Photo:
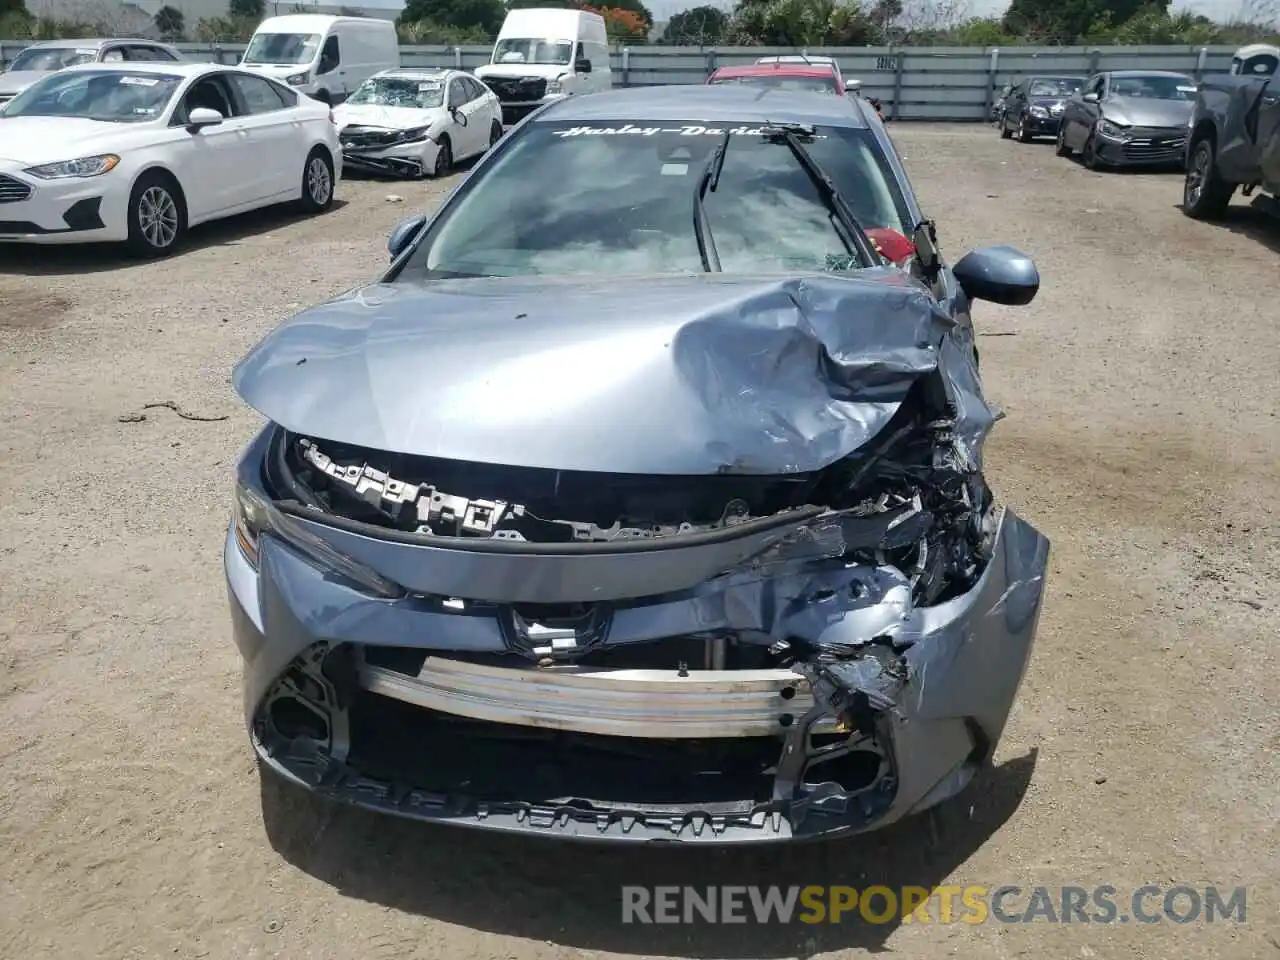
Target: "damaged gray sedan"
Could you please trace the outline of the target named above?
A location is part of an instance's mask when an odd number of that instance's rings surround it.
[[[816,838],[877,828],[954,796],[991,760],[1027,663],[1041,607],[1049,542],[995,499],[983,476],[983,443],[998,415],[983,397],[969,313],[971,299],[1027,304],[1040,283],[1032,261],[1009,247],[980,248],[948,267],[889,140],[861,100],[691,84],[567,98],[532,114],[483,159],[433,217],[408,220],[391,237],[392,265],[378,281],[303,312],[269,334],[234,370],[237,392],[269,420],[240,459],[224,558],[236,641],[245,662],[244,710],[253,745],[266,768],[325,796],[404,816],[491,829],[600,840],[718,842]]]

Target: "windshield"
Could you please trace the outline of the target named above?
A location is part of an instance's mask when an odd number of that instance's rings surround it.
[[[95,48],[69,47],[51,47],[29,48],[19,53],[8,68],[10,72],[31,71],[55,71],[71,65],[95,61],[99,51]]]
[[[443,106],[444,82],[438,79],[403,77],[374,77],[363,82],[346,102],[352,105],[372,105],[426,109]]]
[[[608,273],[619,275],[700,273],[704,270],[694,223],[694,197],[710,158],[723,141],[726,127],[683,126],[617,121],[604,128],[538,122],[526,127],[493,165],[481,169],[459,192],[457,201],[433,224],[400,276],[407,277],[571,275]],[[725,273],[845,269],[850,258],[825,201],[787,145],[768,141],[756,127],[732,127],[716,189],[705,194],[705,217]],[[819,127],[805,149],[837,185],[863,227],[887,227],[903,233],[905,202],[877,144],[867,131]]]
[[[300,65],[309,63],[314,59],[322,38],[317,34],[259,33],[254,35],[243,57],[242,64],[289,65]]]
[[[1196,91],[1196,83],[1189,77],[1152,75],[1154,76],[1126,76],[1113,78],[1111,93],[1117,96],[1166,100],[1194,100]]]
[[[787,75],[757,75],[716,77],[712,79],[711,84],[725,84],[734,83],[768,87],[774,89],[835,94],[836,90],[833,77],[814,77]]]
[[[166,74],[95,70],[55,73],[37,82],[9,102],[4,111],[4,118],[39,116],[71,117],[113,122],[144,122],[156,119],[162,114],[182,81],[182,77]]]
[[[1070,78],[1042,78],[1032,82],[1028,95],[1032,97],[1069,97],[1083,89],[1084,79]]]
[[[503,38],[496,43],[492,63],[523,63],[557,65],[569,65],[574,45],[572,41],[566,40]]]

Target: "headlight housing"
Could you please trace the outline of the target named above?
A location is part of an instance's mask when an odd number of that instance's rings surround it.
[[[548,81],[545,90],[546,95],[556,95],[564,93],[564,84],[568,75],[562,75],[552,80]]]
[[[286,77],[286,82],[290,85],[305,85],[309,80],[309,72],[300,72]]]
[[[235,487],[233,509],[233,524],[236,541],[245,559],[256,569],[258,564],[259,536],[269,525],[269,507],[260,497],[241,483],[237,482]]]
[[[1127,139],[1129,134],[1126,127],[1105,119],[1099,119],[1097,126],[1097,130],[1102,136],[1119,140]]]
[[[1029,108],[1029,113],[1033,116],[1039,118],[1046,118],[1048,115],[1048,111],[1043,106],[1034,105]]]
[[[88,157],[34,166],[26,168],[24,172],[42,179],[87,178],[104,174],[115,168],[120,161],[120,157],[113,153]]]
[[[407,129],[400,132],[398,142],[411,142],[423,139],[428,137],[429,126],[424,126],[416,128]]]

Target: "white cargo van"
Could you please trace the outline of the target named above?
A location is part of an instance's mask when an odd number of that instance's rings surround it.
[[[561,97],[610,89],[613,85],[608,41],[603,18],[598,14],[568,9],[512,9],[507,15],[497,38],[489,64],[477,68],[473,73],[497,94],[502,105],[505,124],[515,123],[544,103]]]
[[[366,79],[376,73],[400,67],[399,45],[394,22],[372,18],[295,14],[267,18],[258,26],[241,61],[241,66],[262,72],[287,83],[303,93],[330,104],[340,103]]]

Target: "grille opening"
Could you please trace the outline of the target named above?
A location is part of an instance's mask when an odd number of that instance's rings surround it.
[[[770,799],[781,742],[773,737],[704,741],[623,738],[570,733],[471,720],[427,710],[361,690],[351,704],[349,764],[369,776],[428,792],[468,796],[492,802],[581,803],[597,807],[655,811],[690,808],[744,812]]]
[[[882,755],[870,750],[853,750],[848,753],[808,765],[803,778],[804,787],[811,788],[823,782],[836,782],[849,793],[870,789],[879,781],[883,760]]]
[[[272,702],[270,708],[270,720],[275,732],[289,740],[310,740],[323,743],[329,739],[329,728],[326,719],[293,697],[280,697]]]

